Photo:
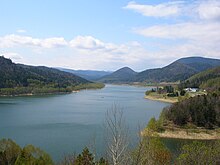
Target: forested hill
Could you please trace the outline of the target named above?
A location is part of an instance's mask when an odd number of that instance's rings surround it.
[[[139,73],[136,77],[135,81],[140,82],[173,82],[181,80],[184,80],[193,75],[199,72],[195,70],[195,69],[179,62],[173,62],[173,63],[169,65],[162,68],[150,69]]]
[[[116,71],[108,75],[104,76],[98,80],[101,82],[108,83],[125,83],[132,82],[134,78],[134,76],[138,73],[136,72],[130,68],[128,67],[124,67],[120,69],[119,69]]]
[[[199,57],[188,57],[186,58],[182,58],[176,61],[177,62],[181,63],[193,68],[194,69],[199,72],[204,71],[208,69],[220,66],[220,60],[218,59],[207,58]]]
[[[189,87],[192,87],[205,89],[209,91],[220,91],[220,67],[215,67],[217,68],[210,69],[199,73],[180,83],[179,87],[181,89]]]
[[[181,80],[185,80],[195,74],[205,70],[219,66],[220,66],[220,61],[219,59],[215,59],[199,57],[188,57],[186,58],[182,58],[162,68],[152,69],[146,70],[137,74],[135,81],[142,82],[144,81],[149,82],[173,82]]]
[[[80,77],[73,75],[73,74],[42,66],[31,66],[13,63],[10,59],[7,59],[2,56],[0,56],[0,94],[2,95],[26,93],[30,93],[59,92],[64,92],[69,91],[74,87],[78,85],[83,84],[90,83],[90,82]]]

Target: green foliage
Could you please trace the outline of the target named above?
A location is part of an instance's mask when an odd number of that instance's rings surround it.
[[[169,86],[165,86],[164,89],[166,93],[174,93],[174,89],[171,85]]]
[[[4,139],[0,140],[0,164],[2,165],[15,164],[15,162],[20,154],[21,154],[21,150],[22,150],[15,142],[9,139]]]
[[[210,164],[214,164],[212,165],[219,163],[220,159],[220,143],[219,141],[215,142],[209,142],[207,143],[203,142],[195,141],[190,144],[187,144],[182,147],[181,152],[176,161],[176,164],[179,165],[185,164],[190,165],[200,164],[203,165]]]
[[[156,119],[153,117],[153,119],[152,117],[148,123],[147,127],[149,130],[156,131],[156,132],[160,130],[160,126]]]
[[[102,157],[97,161],[95,161],[95,159],[93,155],[86,146],[82,151],[83,152],[78,155],[72,155],[64,157],[64,158],[60,164],[63,165],[108,165],[108,161]]]
[[[35,147],[31,145],[29,145],[25,146],[22,150],[16,143],[9,139],[2,139],[0,142],[0,164],[3,165],[11,165],[9,164],[18,165],[30,165],[28,164],[35,165],[43,165],[48,164],[46,165],[51,165],[53,164],[52,160],[48,154],[38,148]]]
[[[107,160],[102,157],[101,157],[98,163],[98,165],[108,165],[109,164]]]
[[[134,151],[132,154],[132,164],[139,165],[147,164],[158,165],[167,165],[171,164],[171,161],[172,157],[171,153],[161,141],[159,138],[157,138],[149,136],[144,136],[140,141],[138,146]]]
[[[205,89],[210,92],[220,94],[220,77],[219,77],[211,79],[210,79],[205,82],[203,82],[200,86],[200,88]],[[220,76],[220,74],[218,75]]]
[[[178,92],[174,92],[176,93],[168,93],[167,96],[170,97],[178,97],[179,96]]]
[[[74,87],[73,86],[73,90],[77,90],[88,89],[100,89],[104,87],[105,85],[102,83],[87,83],[85,84],[81,84]]]
[[[147,96],[152,92],[150,91],[146,91],[145,94]]]
[[[92,153],[90,153],[88,148],[87,147],[83,149],[82,154],[79,154],[74,162],[74,165],[95,165],[94,161],[94,157],[93,157]]]
[[[35,147],[31,145],[29,145],[25,146],[22,150],[21,153],[18,157],[15,163],[15,165],[28,164],[39,165],[43,165],[47,164],[48,165],[52,165],[53,163],[49,155],[43,151],[38,148]]]
[[[170,121],[177,125],[182,126],[186,125],[187,123],[191,123],[199,127],[204,127],[208,129],[220,126],[220,96],[211,94],[207,95],[202,95],[196,96],[192,98],[183,100],[183,101],[176,103],[172,105],[168,108],[165,108],[163,111],[165,118]]]

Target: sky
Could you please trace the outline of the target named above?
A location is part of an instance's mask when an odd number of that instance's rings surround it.
[[[37,0],[0,0],[0,55],[3,55],[17,63],[22,63],[30,65],[42,65],[52,67],[61,67],[74,69],[91,70],[100,70],[113,71],[126,66],[130,67],[136,71],[140,71],[151,68],[162,67],[182,57],[197,56],[213,58],[220,58],[220,0],[139,0],[134,1],[126,0]]]

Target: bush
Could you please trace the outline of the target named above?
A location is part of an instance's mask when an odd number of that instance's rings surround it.
[[[53,163],[53,162],[49,155],[45,152],[31,145],[28,145],[23,148],[23,149],[10,139],[4,139],[0,140],[0,164],[3,165],[11,164],[16,165],[24,165],[28,164],[39,165],[43,165],[47,164],[48,165],[52,165]]]

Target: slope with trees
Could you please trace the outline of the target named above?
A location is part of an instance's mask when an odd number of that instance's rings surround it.
[[[2,56],[0,58],[0,95],[9,95],[30,94],[51,93],[70,92],[76,88],[78,88],[83,85],[86,86],[86,84],[90,84],[93,83],[80,77],[74,75],[70,73],[63,72],[56,69],[46,67],[42,66],[31,66],[13,63],[10,59],[7,59]],[[101,85],[96,85],[99,86]]]
[[[210,69],[199,73],[180,83],[179,86],[180,89],[192,87],[190,88],[200,88],[205,89],[210,92],[213,91],[220,91],[220,67],[215,67],[217,68]]]
[[[218,59],[214,59],[198,57],[188,57],[186,58],[182,58],[174,62],[169,65],[162,68],[146,70],[137,74],[135,81],[142,82],[142,81],[147,82],[172,82],[185,80],[191,76],[202,71],[219,66],[220,66],[220,60]]]
[[[132,69],[127,67],[124,67],[114,72],[109,75],[107,75],[98,80],[99,82],[108,83],[127,83],[132,82],[134,78],[137,73],[138,72],[133,71]]]

